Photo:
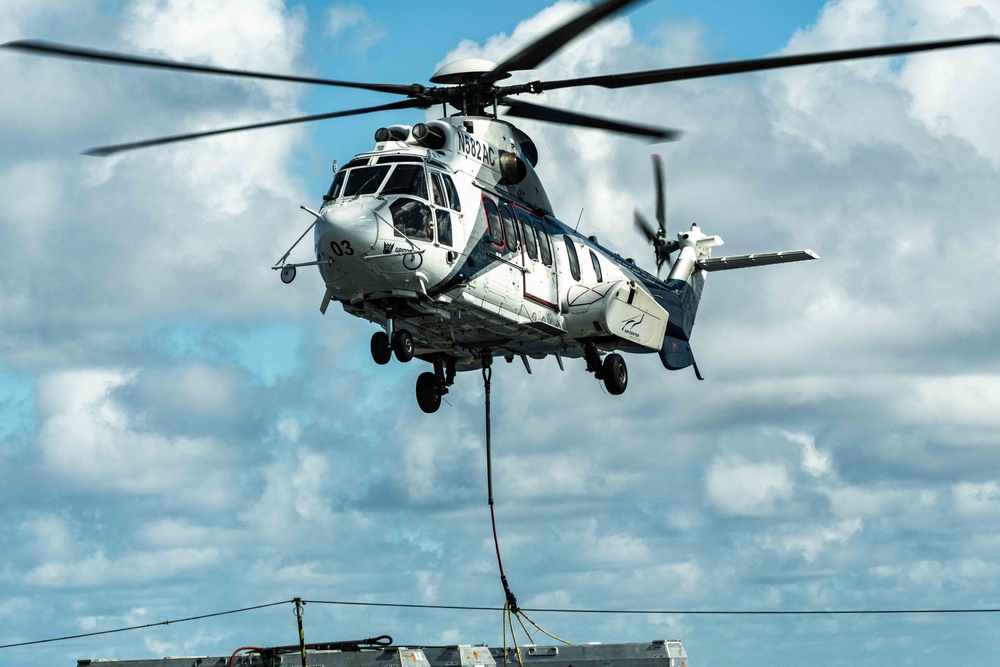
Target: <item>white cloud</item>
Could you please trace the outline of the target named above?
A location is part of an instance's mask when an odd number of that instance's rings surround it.
[[[725,514],[744,516],[768,516],[776,511],[780,502],[791,498],[793,491],[793,484],[787,469],[781,463],[767,462],[750,462],[716,457],[709,465],[706,476],[706,492],[709,501]]]
[[[124,37],[138,49],[159,52],[176,59],[207,62],[224,67],[276,72],[292,72],[300,49],[305,27],[305,17],[302,13],[288,10],[280,0],[220,0],[210,3],[193,0],[137,0],[129,6],[129,20],[123,29]]]
[[[815,438],[806,433],[780,430],[775,432],[791,442],[802,446],[802,468],[813,477],[821,477],[831,472],[830,456],[818,450],[815,443]]]
[[[763,548],[772,549],[781,554],[793,554],[799,556],[808,563],[815,563],[825,549],[830,545],[846,543],[857,533],[863,530],[863,522],[859,519],[848,519],[829,525],[805,527],[789,534],[768,534],[760,537],[760,543]]]
[[[30,562],[29,566],[23,569],[3,573],[2,577],[7,583],[42,588],[89,587],[161,581],[203,570],[218,561],[221,551],[209,545],[196,548],[176,548],[151,551],[139,551],[126,548],[119,553],[108,553],[106,546],[84,531],[81,523],[68,517],[49,513],[37,515],[25,521],[17,528],[22,542],[9,554],[13,562]]]
[[[326,457],[300,446],[295,452],[288,452],[263,468],[264,484],[257,498],[239,518],[259,535],[271,540],[282,541],[304,530],[318,530],[328,527],[332,517],[330,502],[325,492],[328,487],[326,482],[329,472]]]
[[[994,428],[1000,427],[1000,375],[975,374],[971,375],[956,375],[948,377],[932,377],[914,378],[909,391],[901,398],[898,408],[902,418],[918,423],[940,425],[952,425]]]
[[[201,571],[218,561],[219,551],[212,547],[196,549],[174,549],[155,552],[143,552],[127,553],[117,558],[109,557],[101,550],[68,562],[42,562],[23,574],[24,584],[45,588],[58,588],[99,587],[111,584],[146,583],[169,580],[180,574],[187,575]]]
[[[955,509],[959,515],[971,518],[988,518],[1000,515],[1000,485],[997,481],[981,482],[961,482],[953,486],[952,492]]]
[[[45,468],[76,489],[89,488],[98,492],[121,491],[137,495],[154,495],[176,502],[210,506],[228,502],[226,467],[232,457],[225,446],[208,438],[168,437],[158,433],[135,430],[132,418],[113,397],[113,391],[128,384],[135,376],[134,372],[109,369],[83,369],[56,373],[41,379],[38,389],[38,406],[41,425],[37,440]],[[197,495],[178,493],[181,488],[200,488]]]
[[[942,58],[914,58],[907,61],[901,73],[901,81],[913,96],[912,114],[936,133],[955,136],[969,141],[979,153],[990,158],[995,165],[1000,165],[1000,132],[990,111],[1000,105],[1000,94],[995,86],[984,86],[980,83],[996,72],[996,47],[962,49]],[[1000,33],[1000,4],[993,0],[973,2],[938,2],[918,0],[913,3],[914,24],[913,29],[914,38],[926,39],[955,38]]]
[[[351,3],[330,6],[327,11],[327,35],[336,40],[346,40],[348,44],[348,49],[357,54],[363,54],[388,35],[388,30],[382,23],[373,19],[363,5]]]

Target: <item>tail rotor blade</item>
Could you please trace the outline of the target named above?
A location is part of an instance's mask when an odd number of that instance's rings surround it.
[[[651,243],[655,243],[657,238],[657,234],[656,230],[642,214],[636,209],[634,220],[635,225]]]
[[[665,218],[666,202],[665,182],[662,161],[659,155],[655,154],[652,157],[656,189],[656,217],[661,235],[666,236]]]

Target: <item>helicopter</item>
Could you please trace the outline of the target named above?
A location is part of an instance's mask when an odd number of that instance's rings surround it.
[[[655,226],[636,210],[632,222],[654,248],[655,272],[647,270],[557,218],[537,172],[539,153],[534,141],[508,119],[519,118],[613,132],[656,142],[677,141],[680,130],[648,126],[525,102],[518,97],[584,85],[611,89],[839,61],[999,43],[1000,37],[990,36],[791,55],[569,79],[501,85],[514,73],[535,69],[566,44],[596,24],[639,4],[643,0],[607,0],[597,3],[499,63],[471,57],[444,65],[429,78],[432,86],[354,82],[224,68],[89,49],[34,40],[18,40],[0,46],[17,52],[131,66],[359,89],[403,97],[388,104],[99,147],[84,154],[100,156],[229,133],[393,110],[441,108],[441,118],[411,125],[395,124],[376,129],[373,149],[359,153],[341,167],[334,163],[334,178],[318,209],[302,207],[314,220],[296,242],[272,267],[286,285],[293,282],[300,267],[316,267],[323,282],[322,314],[336,301],[345,312],[378,325],[370,341],[371,358],[380,365],[417,359],[432,365],[416,381],[416,402],[425,413],[436,413],[460,371],[487,369],[498,356],[512,363],[517,356],[531,374],[531,360],[553,356],[564,371],[564,359],[584,359],[586,369],[614,396],[626,392],[629,376],[623,353],[656,353],[667,370],[691,369],[702,379],[690,342],[706,278],[709,272],[818,259],[811,249],[712,257],[712,251],[724,242],[694,225],[671,238],[666,228],[666,191],[661,160],[654,156]],[[310,261],[289,261],[292,252],[312,232],[313,246]]]

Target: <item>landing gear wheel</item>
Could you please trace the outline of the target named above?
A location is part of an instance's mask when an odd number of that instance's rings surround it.
[[[370,346],[373,360],[380,365],[385,365],[391,360],[392,352],[389,342],[388,335],[383,331],[377,331],[372,336]]]
[[[412,335],[408,331],[400,330],[393,334],[392,341],[392,348],[398,361],[403,362],[408,362],[414,357],[414,343]]]
[[[439,408],[441,403],[441,395],[435,373],[429,372],[424,372],[418,378],[416,384],[416,394],[418,405],[424,412],[428,414],[436,412]]]
[[[621,354],[613,353],[607,356],[603,362],[603,379],[608,392],[613,395],[620,395],[626,390],[628,382],[628,373],[625,361]]]
[[[286,284],[290,284],[294,280],[296,276],[296,268],[293,266],[286,266],[281,269],[280,276],[282,282]]]

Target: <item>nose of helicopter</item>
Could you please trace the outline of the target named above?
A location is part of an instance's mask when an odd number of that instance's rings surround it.
[[[351,202],[332,204],[321,209],[314,233],[317,258],[321,259],[325,256],[335,261],[339,258],[360,260],[374,248],[378,237],[378,223],[377,211],[385,205],[385,201],[373,200]]]

